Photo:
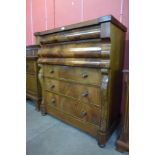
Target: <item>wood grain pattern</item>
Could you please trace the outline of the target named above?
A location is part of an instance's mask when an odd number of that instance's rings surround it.
[[[99,26],[92,26],[94,27],[83,28],[81,29],[71,30],[68,32],[67,33],[65,32],[56,33],[52,34],[44,35],[42,38],[40,43],[43,44],[52,43],[59,42],[72,41],[82,39],[82,40],[85,39],[91,39],[98,38],[100,34],[100,30]]]
[[[72,116],[59,110],[56,108],[52,107],[48,107],[46,110],[47,113],[52,115],[59,119],[64,121],[64,122],[80,129],[96,137],[97,136],[98,126],[97,126],[86,121],[83,121],[80,119]]]
[[[99,86],[98,88],[93,86],[83,85],[75,83],[73,82],[72,84],[69,80],[68,82],[66,81],[55,80],[53,79],[45,78],[44,81],[45,81],[45,85],[44,89],[51,92],[58,94],[60,94],[64,96],[76,100],[74,101],[82,102],[88,104],[92,104],[98,106],[96,107],[100,107],[101,106],[100,97],[100,90]]]
[[[110,42],[98,41],[91,41],[86,42],[72,43],[61,44],[63,45],[58,44],[54,45],[54,44],[43,45],[41,49],[40,49],[38,53],[39,57],[58,58],[99,58],[108,59],[110,56],[110,52],[111,46]]]
[[[50,107],[54,107],[63,112],[70,115],[81,119],[81,121],[88,121],[90,123],[94,124],[99,125],[100,119],[100,112],[99,108],[93,106],[89,104],[87,104],[77,101],[74,100],[69,98],[54,94],[55,93],[45,92],[45,101],[47,108]]]
[[[123,61],[124,41],[126,28],[113,17],[111,16],[104,16],[104,17],[91,21],[65,27],[61,29],[48,30],[43,32],[35,33],[37,40],[37,44],[41,44],[41,48],[39,52],[39,56],[38,63],[42,65],[43,73],[42,87],[43,93],[43,98],[41,110],[43,114],[48,113],[66,122],[95,136],[98,141],[99,146],[103,147],[117,125],[119,121],[120,117],[121,89],[122,74],[121,73]]]
[[[60,65],[71,66],[82,67],[103,68],[110,68],[110,60],[96,59],[91,58],[87,59],[81,58],[77,59],[79,58],[40,58],[42,59],[38,59],[38,63],[44,64],[55,65]]]
[[[78,82],[84,84],[100,85],[101,78],[101,74],[99,69],[88,68],[76,67],[76,70],[75,67],[67,66],[45,65],[43,66],[44,70],[43,68],[44,75],[45,77],[49,77],[61,79],[67,79],[74,82]]]

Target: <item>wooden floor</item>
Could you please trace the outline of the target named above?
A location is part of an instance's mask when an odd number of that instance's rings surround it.
[[[40,112],[35,111],[35,106],[34,108],[33,102],[27,101],[27,120],[26,118],[27,128],[26,126],[27,136],[27,155],[128,155],[128,153],[124,153],[124,154],[120,153],[115,150],[116,132],[115,132],[107,143],[105,148],[102,148],[98,147],[97,142],[94,138],[83,132],[64,123],[53,117],[48,115],[44,116],[42,116]]]

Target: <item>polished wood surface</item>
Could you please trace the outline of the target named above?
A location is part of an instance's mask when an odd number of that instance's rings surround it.
[[[119,121],[120,115],[121,91],[121,87],[122,75],[121,71],[123,66],[123,53],[125,34],[126,28],[113,17],[111,16],[104,16],[104,17],[91,21],[47,31],[35,33],[36,37],[36,44],[40,44],[41,46],[38,53],[39,57],[38,62],[42,67],[42,89],[43,99],[41,105],[41,109],[43,116],[47,113],[52,115],[96,137],[98,141],[99,146],[103,147],[115,128]]]
[[[63,65],[82,67],[86,67],[101,68],[109,68],[110,66],[110,60],[95,59],[91,58],[89,59],[85,59],[79,58],[81,59],[75,58],[42,58],[44,59],[40,59],[39,58],[38,63],[46,64],[55,65]]]
[[[45,93],[45,103],[48,109],[49,108],[56,108],[64,113],[68,114],[77,118],[81,119],[81,121],[88,121],[90,123],[94,124],[99,125],[100,119],[100,109],[92,105],[87,103],[88,104],[82,104],[84,103],[78,100],[74,99],[64,96],[58,95],[54,93],[51,93],[47,91]]]
[[[39,82],[38,77],[39,68],[37,63],[38,55],[38,50],[40,46],[34,45],[30,45],[32,46],[27,46],[26,49],[26,96],[27,98],[32,100],[34,101],[36,106],[36,110],[39,110],[40,109],[41,97],[41,90]]]
[[[103,16],[96,19],[91,20],[78,23],[70,25],[65,26],[65,27],[56,28],[51,30],[48,30],[40,32],[35,32],[34,34],[35,36],[39,36],[40,34],[40,36],[53,33],[64,31],[67,31],[73,29],[81,28],[94,25],[101,25],[99,24],[104,23],[110,22],[112,23],[120,29],[125,32],[127,31],[127,28],[114,17],[111,15],[106,15],[108,16]]]
[[[90,84],[96,85],[100,86],[101,80],[101,76],[99,68],[98,70],[93,68],[88,68],[76,67],[76,70],[75,67],[67,66],[50,65],[44,65],[43,68],[44,76],[46,77],[50,77],[62,80],[65,80],[77,83]]]
[[[124,70],[123,73],[123,90],[122,105],[123,103],[122,110],[122,116],[121,133],[119,139],[117,141],[117,147],[116,149],[121,152],[129,151],[129,72],[128,70]]]
[[[110,50],[111,46],[110,42],[105,43],[107,42],[104,41],[103,43],[101,40],[92,40],[94,41],[81,42],[73,43],[75,42],[63,44],[53,44],[43,45],[41,49],[40,51],[39,49],[38,55],[41,57],[45,57],[47,56],[52,58],[56,57],[54,58],[107,58],[107,60],[110,56]],[[42,52],[43,51],[45,52]]]
[[[65,32],[57,33],[49,35],[42,36],[41,43],[44,44],[51,43],[60,42],[71,41],[75,41],[79,39],[89,39],[98,38],[100,34],[100,27],[98,26],[94,26],[92,27],[79,29],[73,30],[68,31],[70,32]]]
[[[72,82],[57,80],[46,78],[45,79],[45,90],[52,92],[56,94],[60,94],[64,96],[72,99],[77,100],[80,102],[82,102],[92,104],[97,106],[97,107],[101,106],[101,103],[99,99],[100,97],[100,88],[98,87],[94,87],[82,84],[80,84]]]

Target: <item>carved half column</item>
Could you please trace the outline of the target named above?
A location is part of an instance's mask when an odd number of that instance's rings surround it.
[[[46,115],[46,111],[44,101],[44,97],[43,92],[44,94],[43,83],[43,65],[39,64],[38,65],[40,69],[39,68],[38,78],[40,83],[41,89],[41,93],[42,99],[41,103],[40,108],[42,115]]]
[[[101,83],[101,111],[102,111],[100,123],[100,128],[98,132],[98,144],[100,147],[104,147],[106,142],[107,136],[106,129],[107,131],[108,123],[108,86],[109,80],[108,69],[101,69],[101,72],[103,75]]]

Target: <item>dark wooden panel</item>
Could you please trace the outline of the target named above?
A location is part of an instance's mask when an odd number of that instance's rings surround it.
[[[84,67],[97,68],[110,68],[110,60],[106,59],[108,60],[99,59],[87,58],[88,59],[81,58],[77,59],[79,58],[40,58],[42,59],[38,59],[38,63],[44,64],[55,65],[60,65],[80,67]]]
[[[101,35],[100,34],[101,31],[99,26],[96,26],[92,27],[85,28],[74,30],[70,30],[70,31],[66,33],[66,32],[57,33],[53,34],[49,34],[42,37],[41,44],[52,43],[58,42],[71,41],[86,39],[92,39],[97,38]]]
[[[57,58],[99,58],[108,59],[110,56],[111,45],[110,42],[96,41],[90,41],[88,42],[84,42],[64,44],[60,45],[61,44],[53,45],[53,44],[42,46],[41,50],[39,50],[38,54],[40,57]]]

